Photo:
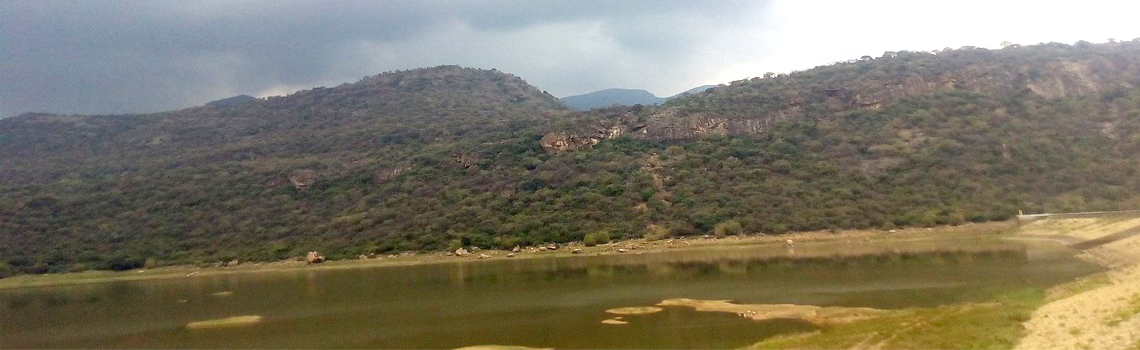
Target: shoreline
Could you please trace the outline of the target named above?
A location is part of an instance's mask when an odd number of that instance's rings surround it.
[[[642,238],[616,241],[589,247],[580,242],[558,244],[558,249],[542,251],[535,245],[514,253],[509,250],[478,250],[465,257],[450,255],[446,252],[408,252],[379,256],[375,258],[333,260],[315,264],[294,260],[244,263],[228,267],[199,267],[191,265],[178,265],[155,268],[120,271],[91,271],[34,275],[23,275],[0,279],[0,289],[33,288],[113,282],[196,277],[237,274],[286,272],[300,269],[319,270],[386,267],[517,259],[536,259],[566,257],[657,253],[719,247],[785,245],[787,240],[808,244],[861,240],[865,242],[900,242],[999,238],[1017,227],[1015,221],[1004,221],[926,228],[911,228],[886,231],[870,230],[813,231],[778,235],[741,235],[719,238],[708,236],[688,236],[649,241]],[[581,253],[573,253],[580,248]]]
[[[1078,254],[1079,258],[1106,267],[1106,271],[1055,287],[1048,291],[1047,301],[1033,312],[1031,318],[1023,323],[1027,333],[1013,349],[1065,348],[1070,349],[1140,349],[1140,236],[1132,236],[1087,249]],[[1092,241],[1115,233],[1140,227],[1140,218],[1127,218],[1115,220],[1084,221],[1060,219],[1053,222],[1044,221],[1040,231],[1064,237],[1086,241]],[[1035,228],[1026,225],[1027,232]]]
[[[1041,290],[1012,291],[998,296],[990,302],[944,305],[939,307],[903,309],[885,317],[832,327],[825,331],[779,335],[762,340],[749,347],[755,349],[812,348],[858,349],[869,348],[1009,348],[1023,350],[1048,349],[1119,349],[1140,350],[1140,235],[1123,234],[1140,228],[1140,215],[1059,215],[1021,223],[999,238],[1011,242],[1040,243],[1074,252],[1077,258],[1103,267],[1103,271],[1084,276]]]

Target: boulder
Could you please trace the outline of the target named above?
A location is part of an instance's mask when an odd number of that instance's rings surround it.
[[[310,264],[322,263],[326,260],[324,256],[320,255],[315,251],[311,251],[307,253],[306,258],[307,263]]]
[[[513,247],[511,251],[515,253],[517,253],[521,251],[521,250],[520,246],[517,246],[517,245]]]
[[[550,245],[546,247],[550,250],[557,250],[559,248],[558,245],[554,244],[550,244]]]
[[[572,254],[580,254],[584,251],[580,248],[576,248],[572,250]]]
[[[480,259],[484,259],[492,257],[486,254],[481,254],[476,258]]]
[[[509,257],[513,257],[516,255],[513,253],[509,253],[505,256]]]
[[[466,256],[470,254],[467,250],[463,248],[459,248],[453,253],[457,256]]]

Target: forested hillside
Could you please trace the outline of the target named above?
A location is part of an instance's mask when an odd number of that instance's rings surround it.
[[[578,113],[566,110],[557,100],[513,76],[495,71],[442,67],[381,74],[356,83],[220,107],[210,106],[150,115],[112,116],[27,115],[0,120],[0,274],[138,267],[142,265],[286,259],[317,249],[336,259],[363,253],[442,249],[463,245],[494,247],[577,240],[601,230],[613,237],[665,236],[722,232],[779,233],[802,230],[920,226],[1006,219],[1018,212],[1140,209],[1140,41],[1105,44],[1048,44],[992,50],[965,48],[932,53],[896,52],[794,73],[743,80],[653,107],[633,106]]]

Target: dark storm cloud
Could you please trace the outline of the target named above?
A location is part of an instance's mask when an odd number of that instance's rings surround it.
[[[190,106],[232,95],[278,93],[321,85],[333,85],[385,71],[443,64],[453,64],[500,69],[517,75],[559,96],[610,87],[671,88],[703,84],[692,79],[704,69],[694,57],[708,54],[706,34],[754,24],[761,2],[749,1],[707,3],[674,1],[221,1],[196,2],[180,1],[0,1],[0,117],[33,111],[89,114],[157,111]]]

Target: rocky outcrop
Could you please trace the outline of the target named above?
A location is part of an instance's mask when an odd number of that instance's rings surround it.
[[[1087,64],[1069,61],[1063,61],[1050,64],[1043,69],[1031,71],[1032,75],[1026,85],[1029,90],[1038,95],[1047,98],[1057,98],[1069,96],[1076,96],[1097,93],[1104,90],[1104,88],[1111,85],[1108,79],[1099,75]]]
[[[454,162],[458,165],[465,169],[468,169],[474,166],[476,166],[480,159],[477,155],[473,154],[459,153],[453,153],[451,156]]]
[[[311,169],[298,169],[293,171],[288,175],[288,179],[294,188],[299,191],[305,191],[313,185],[318,177],[316,171]]]
[[[376,184],[381,184],[389,182],[395,179],[401,175],[414,169],[410,166],[397,166],[399,167],[387,168],[378,170],[374,172],[373,177],[373,182]]]
[[[322,263],[326,261],[326,258],[315,251],[311,251],[307,253],[306,258],[307,263],[310,264]]]
[[[671,141],[686,140],[715,135],[741,135],[758,133],[768,130],[773,123],[782,120],[788,119],[799,108],[794,108],[788,111],[783,110],[766,117],[751,119],[731,119],[708,113],[704,113],[678,117],[676,111],[667,109],[643,119],[625,118],[609,121],[588,131],[578,132],[554,132],[546,134],[540,141],[542,148],[548,152],[562,152],[588,148],[606,140],[613,139],[627,135],[634,139],[661,141]]]

